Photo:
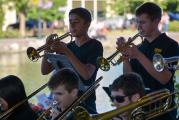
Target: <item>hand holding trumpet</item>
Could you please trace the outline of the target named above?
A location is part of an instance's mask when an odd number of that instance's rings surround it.
[[[71,37],[71,41],[72,40],[72,36],[70,32],[68,32],[59,37],[57,34],[51,34],[51,35],[47,37],[46,42],[46,44],[36,49],[33,47],[28,47],[27,50],[27,55],[30,60],[35,62],[36,61],[40,58],[44,56],[45,55],[40,55],[40,54],[42,51],[47,52],[58,52],[56,53],[60,52],[60,50],[58,50],[55,48],[59,45],[61,40],[69,36]],[[61,41],[61,45],[62,43],[64,47],[62,48],[65,48],[64,42],[63,44]],[[59,44],[57,44],[58,42]],[[63,53],[62,50],[61,51]]]
[[[132,58],[133,59],[138,59],[140,55],[140,52],[137,47],[134,43],[130,43],[130,45],[126,45],[128,42],[133,41],[133,38],[129,37],[128,41],[127,43],[124,37],[120,37],[118,38],[117,39],[116,43],[117,47],[116,48],[118,51],[119,49],[122,55],[122,59],[123,61],[127,60],[127,61]]]
[[[67,44],[64,42],[60,41],[56,41],[51,45],[50,49],[51,47],[51,50],[59,54],[67,54],[69,50],[67,47]]]
[[[46,39],[46,44],[44,44],[50,47],[46,47],[45,51],[47,52],[51,52],[49,53],[54,52],[52,49],[51,45],[55,42],[55,39],[59,36],[56,34],[53,34],[49,35]]]

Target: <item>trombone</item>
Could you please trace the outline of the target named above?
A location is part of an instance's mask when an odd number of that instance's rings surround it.
[[[175,56],[166,58],[163,58],[163,56],[157,53],[157,55],[156,53],[153,57],[153,65],[156,71],[160,72],[164,70],[165,66],[166,67],[169,69],[178,70],[179,68],[179,66],[177,65],[171,65],[171,63],[178,62],[179,58],[179,56]]]
[[[99,87],[99,83],[102,79],[104,77],[100,76],[90,87],[89,85],[89,88],[78,98],[66,109],[55,117],[53,120],[63,120],[64,117],[68,115],[67,114],[71,111],[73,111],[73,109],[74,109],[81,103],[89,97],[93,92],[95,90]],[[49,111],[53,108],[51,107],[49,108],[45,111],[40,116],[37,120],[43,120],[44,116],[48,113],[49,113]]]
[[[154,92],[148,94],[139,99],[137,102],[131,103],[130,104],[104,113],[92,116],[89,115],[89,114],[85,109],[81,107],[77,107],[75,110],[75,120],[108,120],[123,113],[127,111],[131,111],[129,116],[129,120],[141,120],[143,119],[148,120],[155,117],[159,116],[163,114],[171,111],[175,109],[176,107],[177,106],[172,106],[172,99],[175,94],[179,94],[179,92],[177,92],[169,93],[171,92],[167,89],[164,89]],[[146,109],[147,107],[147,111]]]
[[[79,98],[76,98],[78,99],[74,101],[68,108],[58,115],[52,120],[63,120],[63,119],[70,111],[74,112],[75,108],[90,96],[93,92],[95,90],[99,87],[99,83],[102,79],[104,77],[101,76],[90,86],[89,87]]]
[[[108,71],[110,68],[110,63],[114,66],[121,63],[123,60],[122,56],[118,56],[120,57],[116,60],[118,61],[114,61],[114,59],[117,55],[123,51],[129,46],[130,46],[135,39],[140,36],[142,39],[142,35],[141,37],[140,32],[138,33],[131,38],[131,40],[126,42],[123,46],[123,47],[117,49],[113,54],[106,58],[102,57],[98,57],[97,60],[97,64],[101,70],[106,71]]]
[[[5,112],[0,115],[0,120],[2,120],[6,118],[6,116],[7,118],[9,114],[10,115],[13,111],[14,110],[18,108],[18,107],[22,105],[29,99],[35,95],[42,90],[47,86],[47,83],[45,84],[35,91],[28,96],[27,97],[27,98],[21,101],[15,105],[11,108],[9,109]]]
[[[34,62],[38,60],[40,58],[44,56],[45,55],[40,55],[40,53],[52,45],[44,44],[46,45],[43,45],[40,47],[36,49],[33,47],[28,47],[26,52],[29,59]],[[72,36],[70,32],[68,32],[59,37],[58,36],[54,36],[53,39],[53,40],[57,41],[58,39],[59,41],[69,36],[71,37],[71,41],[72,40]]]

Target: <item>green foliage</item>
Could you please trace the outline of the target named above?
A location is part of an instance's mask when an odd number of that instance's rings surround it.
[[[58,10],[60,6],[64,6],[66,5],[66,1],[57,0],[53,0],[53,6],[49,9],[45,9],[39,8],[34,6],[33,8],[28,10],[27,18],[30,19],[38,20],[39,16],[40,16],[41,19],[45,21],[53,21],[57,19],[62,19],[64,14],[65,13],[62,13],[59,11]]]
[[[29,0],[6,0],[6,2],[14,2],[16,7],[17,13],[21,12],[22,13],[26,13],[26,11],[28,8],[28,4]]]
[[[170,21],[169,24],[169,31],[178,32],[179,30],[179,21]]]
[[[114,3],[116,4],[112,5],[112,6],[118,15],[123,15],[125,13],[134,13],[136,8],[140,5],[145,2],[147,2],[150,0],[114,0]],[[164,1],[159,0],[155,0],[155,4],[156,3],[163,9],[169,11],[174,12],[178,11],[179,13],[179,1],[177,0],[162,0]]]
[[[4,14],[2,9],[2,5],[3,3],[4,2],[0,1],[0,19],[1,17],[0,22],[0,28],[2,28],[3,23],[3,19],[1,18],[4,18]]]
[[[19,31],[17,30],[8,30],[5,32],[4,32],[0,30],[0,38],[17,38],[21,35],[19,35]]]

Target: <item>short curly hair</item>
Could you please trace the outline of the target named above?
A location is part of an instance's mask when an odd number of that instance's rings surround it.
[[[78,75],[74,72],[74,70],[68,68],[64,68],[58,71],[53,75],[51,77],[48,83],[49,90],[50,88],[51,90],[55,89],[60,85],[64,85],[66,90],[69,92],[70,92],[74,89],[76,89],[74,88],[78,89],[78,83],[79,79]]]
[[[111,86],[110,87],[111,91],[119,91],[117,90],[122,89],[125,95],[131,95],[137,93],[139,93],[141,97],[145,94],[145,89],[143,81],[140,75],[136,73],[132,72],[128,73],[126,73],[122,75],[115,79]]]
[[[162,9],[156,4],[151,2],[147,2],[139,6],[136,10],[136,13],[135,11],[136,16],[140,16],[142,14],[147,14],[149,16],[151,20],[160,19],[161,19],[162,13]]]
[[[74,14],[78,15],[79,16],[83,19],[84,19],[84,21],[91,23],[91,19],[92,20],[90,12],[86,9],[81,7],[77,7],[79,8],[75,8],[71,10],[70,9],[69,15]]]

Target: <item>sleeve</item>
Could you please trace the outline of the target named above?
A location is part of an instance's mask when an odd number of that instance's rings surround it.
[[[179,55],[179,47],[177,42],[171,42],[173,43],[169,46],[168,47],[165,53],[164,57],[168,57],[177,56]]]
[[[170,46],[169,45],[164,55],[163,56],[164,58],[168,58],[172,57],[177,56],[179,55],[179,47],[177,42],[173,42]],[[170,67],[176,66],[178,62],[178,61],[170,63],[167,65]],[[173,69],[169,70],[174,74],[174,71],[176,70],[171,70]]]
[[[89,55],[88,56],[87,63],[95,65],[96,68],[97,66],[97,62],[96,62],[98,57],[103,56],[103,47],[101,43],[99,42],[94,42],[94,45],[93,43],[91,47],[90,50],[91,48]]]

